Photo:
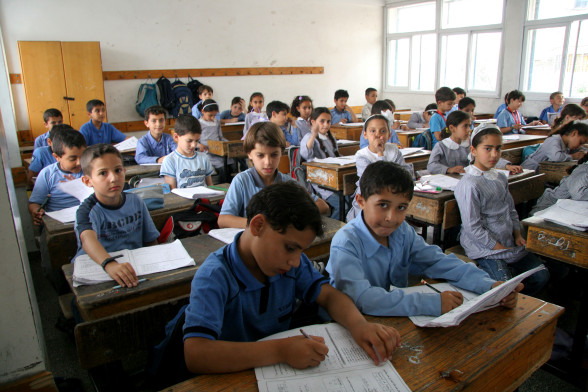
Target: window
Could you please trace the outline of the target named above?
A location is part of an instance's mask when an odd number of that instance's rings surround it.
[[[588,95],[588,5],[586,1],[570,0],[528,0],[527,21],[525,27],[524,58],[521,85],[521,89],[532,96],[535,93],[542,96],[555,91],[562,91],[566,97],[581,98]]]
[[[497,94],[501,59],[503,14],[504,0],[435,0],[397,6],[389,5],[386,14],[386,49],[385,86],[388,91],[423,91],[432,92],[441,86],[462,87],[470,91]]]

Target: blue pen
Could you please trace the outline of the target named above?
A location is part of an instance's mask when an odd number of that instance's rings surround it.
[[[141,283],[147,281],[149,280],[147,278],[143,278],[138,280],[138,283]],[[117,285],[112,288],[113,289],[119,289],[123,287],[121,285]]]

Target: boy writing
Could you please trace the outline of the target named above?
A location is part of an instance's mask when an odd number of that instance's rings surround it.
[[[330,258],[326,268],[331,277],[331,283],[337,288],[350,296],[361,311],[366,314],[383,316],[440,315],[462,304],[463,300],[461,293],[455,291],[405,294],[400,289],[390,289],[391,285],[397,287],[407,287],[409,274],[445,279],[455,286],[478,293],[482,293],[501,283],[491,279],[486,272],[479,269],[473,264],[464,262],[453,255],[445,255],[439,247],[427,244],[405,221],[406,211],[411,200],[414,186],[410,175],[403,167],[391,162],[380,161],[368,165],[360,180],[360,192],[355,198],[363,212],[338,231],[332,240]],[[511,308],[516,305],[516,295],[512,293],[501,301],[502,305]],[[521,283],[514,292],[520,291],[523,287]]]
[[[550,106],[542,110],[541,115],[540,113],[539,121],[544,124],[548,124],[549,120],[549,113],[561,113],[562,110],[565,103],[565,98],[562,92],[557,91],[550,94]]]
[[[292,145],[296,146],[300,144],[300,141],[298,139],[298,130],[289,123],[288,122],[288,118],[289,106],[285,103],[278,101],[273,101],[267,104],[266,111],[268,115],[269,121],[277,125],[282,131],[285,137],[286,141],[286,148]]]
[[[244,111],[246,107],[245,101],[240,97],[234,97],[231,102],[231,106],[229,110],[226,110],[220,113],[220,120],[221,124],[240,122],[245,121],[245,115]]]
[[[104,102],[94,99],[87,102],[86,108],[90,119],[88,123],[83,124],[80,129],[80,132],[84,137],[88,146],[100,143],[104,143],[108,144],[121,142],[126,139],[126,136],[120,131],[110,124],[104,122],[106,114],[106,110]]]
[[[179,115],[175,122],[173,138],[177,145],[177,149],[164,158],[160,171],[160,175],[164,177],[165,182],[169,184],[171,189],[178,188],[194,187],[204,185],[212,185],[212,181],[211,176],[214,171],[209,159],[204,152],[199,152],[198,149],[205,151],[205,146],[200,144],[201,126],[198,120],[194,117],[190,115]]]
[[[40,147],[48,146],[47,138],[49,137],[49,132],[54,125],[63,124],[63,118],[62,114],[59,110],[54,108],[49,108],[43,114],[44,127],[48,130],[44,133],[35,138],[34,145],[34,150]]]
[[[346,123],[353,122],[357,122],[357,119],[354,113],[351,109],[347,104],[349,96],[348,91],[340,89],[335,92],[334,97],[335,107],[330,111],[332,118],[331,124]]]
[[[197,271],[192,282],[190,302],[185,312],[184,337],[184,354],[187,367],[193,373],[212,373],[233,372],[255,367],[285,362],[298,369],[320,365],[329,351],[321,337],[306,338],[302,336],[257,342],[257,340],[288,329],[297,298],[307,303],[316,303],[325,309],[333,319],[349,330],[354,339],[378,365],[378,357],[388,360],[401,340],[395,328],[367,322],[349,298],[329,285],[325,278],[312,267],[307,257],[302,253],[323,230],[319,211],[306,191],[295,183],[287,182],[268,186],[255,195],[247,207],[247,229],[235,237],[234,242],[211,254]]]
[[[78,199],[62,191],[58,187],[58,183],[67,181],[82,177],[82,168],[80,163],[80,159],[82,154],[86,148],[86,142],[82,135],[78,132],[72,129],[66,129],[57,133],[52,141],[53,155],[56,160],[56,162],[42,169],[39,173],[29,200],[29,211],[33,219],[34,225],[40,225],[44,211],[53,212],[80,204]]]
[[[46,140],[47,145],[34,149],[32,156],[31,162],[28,168],[27,176],[27,180],[30,185],[33,185],[32,181],[33,177],[36,177],[41,170],[45,167],[57,162],[52,149],[52,141],[57,133],[67,129],[74,130],[70,125],[64,124],[58,124],[53,126],[49,132],[47,132],[48,136]]]
[[[197,89],[198,93],[199,100],[192,108],[192,115],[199,120],[202,115],[201,111],[198,108],[198,104],[205,101],[209,99],[213,99],[213,88],[207,85],[202,85]]]
[[[164,133],[166,126],[166,112],[164,108],[160,106],[151,106],[145,110],[145,125],[150,131],[138,140],[135,157],[135,161],[139,164],[161,163],[166,156],[176,149],[176,145],[171,135]]]
[[[363,121],[364,121],[371,116],[372,108],[373,104],[377,101],[378,95],[377,89],[369,87],[365,91],[366,104],[363,106],[362,111],[362,117]]]
[[[283,134],[277,126],[270,122],[261,122],[253,125],[247,134],[244,141],[244,150],[253,164],[252,168],[238,174],[233,180],[224,200],[218,220],[219,227],[224,228],[230,227],[237,228],[245,228],[247,223],[245,215],[247,206],[254,195],[267,186],[276,183],[295,181],[292,177],[279,172],[278,167],[286,142]],[[330,208],[325,201],[313,195],[316,204],[321,214],[329,212]]]
[[[441,141],[441,131],[445,128],[447,113],[453,106],[456,99],[456,95],[454,91],[448,87],[440,87],[435,94],[435,98],[437,105],[437,109],[430,120],[430,131],[432,135],[432,146],[433,148],[440,139]]]
[[[115,257],[111,257],[108,253],[124,249],[134,249],[148,245],[154,245],[159,235],[143,200],[137,195],[123,192],[125,180],[125,172],[120,152],[113,146],[106,144],[98,144],[88,148],[82,156],[81,163],[84,174],[82,180],[85,185],[93,188],[94,193],[83,202],[78,209],[76,215],[75,231],[78,242],[78,250],[74,258],[82,254],[87,254],[98,264],[122,287],[131,287],[139,284],[136,274],[130,263],[118,263]]]
[[[506,99],[507,107],[501,112],[497,118],[497,125],[504,134],[523,133],[522,126],[527,125],[525,120],[519,111],[525,99],[524,94],[518,90],[514,90],[509,92]],[[534,121],[529,125],[536,125],[540,123],[539,121]]]

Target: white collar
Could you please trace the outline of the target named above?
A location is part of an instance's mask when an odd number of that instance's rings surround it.
[[[454,141],[449,137],[447,137],[441,141],[445,146],[452,150],[457,150],[461,147],[468,148],[470,144],[468,140],[463,141],[459,144]]]
[[[324,140],[328,140],[328,139],[327,135],[324,135],[320,133],[317,134],[319,135],[317,135],[319,139]]]
[[[495,168],[491,168],[491,169],[487,171],[483,171],[478,168],[473,164],[469,164],[465,169],[465,172],[473,176],[482,176],[488,179],[493,181],[498,179],[499,173]]]

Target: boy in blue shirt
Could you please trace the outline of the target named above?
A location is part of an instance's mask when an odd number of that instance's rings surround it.
[[[166,127],[166,112],[164,108],[160,106],[151,106],[145,110],[144,116],[145,120],[144,122],[149,131],[142,137],[138,140],[135,157],[135,161],[139,164],[150,164],[161,163],[166,156],[176,149],[176,144],[171,135],[164,132]]]
[[[218,220],[219,228],[245,228],[247,221],[245,214],[247,206],[253,196],[268,185],[295,180],[291,176],[281,173],[278,169],[279,164],[286,142],[283,134],[277,126],[270,122],[261,122],[253,125],[248,132],[243,143],[245,152],[254,166],[238,174],[233,180],[225,197]],[[328,204],[317,196],[312,195],[321,214],[325,214],[331,210]]]
[[[436,245],[429,245],[405,221],[406,212],[412,198],[414,185],[410,174],[401,166],[391,162],[379,161],[369,165],[362,175],[360,182],[361,193],[355,197],[363,212],[336,233],[331,244],[330,258],[326,268],[331,277],[331,283],[337,288],[350,296],[361,311],[366,314],[381,316],[441,315],[462,304],[463,300],[461,293],[454,291],[406,294],[401,290],[389,287],[407,287],[409,275],[424,275],[436,279],[445,279],[455,286],[478,293],[483,293],[501,283],[493,280],[484,272],[471,263],[465,263],[454,255],[446,255]],[[501,301],[501,305],[511,308],[516,305],[516,294],[512,293]],[[520,283],[514,292],[520,291],[524,286]]]
[[[194,187],[204,185],[212,185],[211,175],[213,174],[214,170],[210,161],[205,152],[198,151],[206,151],[205,145],[200,144],[200,137],[202,132],[200,123],[194,116],[188,115],[179,115],[175,122],[173,138],[177,145],[176,149],[163,160],[159,175],[164,177],[165,182],[169,184],[171,189],[178,188]]]
[[[34,225],[40,225],[43,215],[46,211],[50,212],[60,210],[80,204],[78,199],[62,191],[58,187],[58,183],[80,178],[82,174],[80,159],[82,154],[86,148],[86,142],[82,135],[78,132],[72,129],[64,129],[56,134],[52,142],[53,154],[57,162],[54,163],[42,169],[38,175],[33,190],[29,199],[29,211],[33,219]]]
[[[198,94],[199,100],[192,108],[192,114],[196,119],[200,119],[202,115],[202,114],[198,108],[198,104],[205,101],[209,99],[213,99],[213,88],[207,85],[202,85],[198,87]],[[218,114],[217,117],[218,119]]]
[[[325,309],[334,320],[349,330],[354,339],[378,365],[378,357],[388,360],[400,343],[399,333],[393,328],[367,322],[348,297],[329,285],[326,279],[312,267],[307,257],[302,253],[312,242],[316,235],[323,235],[322,221],[318,209],[306,191],[295,183],[286,182],[267,186],[253,197],[247,208],[247,228],[236,236],[232,243],[211,254],[197,271],[192,281],[190,302],[185,312],[184,337],[184,356],[187,367],[192,373],[211,373],[234,372],[255,367],[280,363],[287,363],[296,368],[305,368],[319,365],[328,353],[328,348],[321,337],[306,338],[302,335],[294,337],[257,342],[262,338],[289,329],[297,299],[308,304],[316,303]]]
[[[266,111],[269,121],[277,125],[283,133],[286,140],[286,147],[293,146],[297,146],[301,143],[298,138],[298,129],[293,126],[288,120],[288,113],[290,109],[286,103],[279,101],[271,101],[266,107]]]
[[[550,101],[551,105],[543,110],[540,115],[539,120],[544,124],[548,124],[549,120],[548,113],[561,113],[562,110],[565,103],[565,98],[562,92],[557,91],[550,94]]]
[[[447,112],[450,111],[453,106],[456,99],[456,95],[454,91],[448,87],[440,87],[435,94],[435,98],[437,105],[437,111],[433,115],[429,123],[430,129],[432,136],[432,146],[433,148],[440,139],[441,141],[441,131],[445,128],[446,124]]]
[[[84,174],[82,180],[85,185],[93,188],[94,193],[83,202],[78,209],[76,215],[75,231],[78,242],[78,250],[74,258],[80,255],[87,254],[98,264],[122,287],[130,287],[138,285],[138,281],[135,271],[129,263],[120,263],[116,261],[116,257],[111,257],[108,253],[124,249],[134,249],[148,245],[156,244],[159,233],[156,229],[146,206],[142,199],[137,195],[123,192],[125,180],[125,172],[120,152],[113,146],[106,144],[98,144],[88,148],[82,156],[81,163]]]
[[[335,92],[334,97],[335,107],[331,111],[332,121],[331,119],[331,124],[335,125],[340,123],[344,123],[357,122],[355,114],[347,104],[349,96],[348,91],[340,89]]]
[[[109,144],[123,142],[126,138],[126,136],[112,125],[103,121],[106,116],[106,111],[104,102],[94,99],[87,102],[86,107],[90,121],[81,126],[80,132],[86,140],[88,146],[100,143],[104,143]]]
[[[244,111],[246,107],[245,101],[240,97],[234,97],[231,102],[231,108],[222,112],[221,112],[219,117],[221,124],[233,123],[237,122],[241,122],[245,121],[245,115]]]
[[[62,114],[59,110],[54,108],[51,108],[46,110],[43,114],[43,119],[45,128],[47,128],[47,132],[40,135],[34,140],[34,150],[41,147],[49,146],[47,139],[49,136],[49,132],[53,126],[58,125],[63,123],[63,118]]]
[[[28,168],[27,176],[27,180],[30,185],[33,185],[32,181],[33,177],[36,177],[41,170],[45,167],[57,162],[52,149],[52,141],[57,133],[67,129],[74,130],[70,125],[64,124],[58,124],[53,126],[49,132],[46,141],[48,145],[34,149],[32,156],[31,162]]]

